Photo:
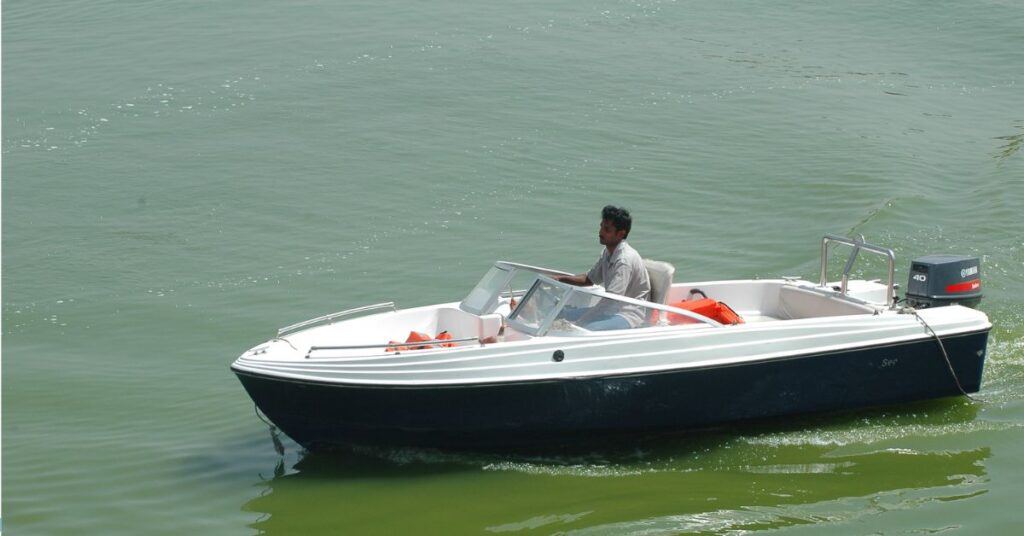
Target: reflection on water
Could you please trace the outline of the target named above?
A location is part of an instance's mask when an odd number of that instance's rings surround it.
[[[244,505],[244,510],[264,514],[252,527],[265,534],[292,534],[343,530],[347,533],[553,533],[614,533],[673,534],[691,532],[753,531],[811,524],[836,524],[888,511],[912,509],[938,501],[961,501],[987,493],[985,461],[991,454],[989,447],[963,447],[963,437],[988,428],[985,420],[976,420],[978,405],[955,400],[911,405],[897,412],[881,410],[845,416],[806,419],[783,426],[779,421],[692,436],[643,440],[634,444],[604,446],[591,452],[538,456],[453,453],[410,449],[382,449],[306,454],[288,471],[264,482],[261,494]],[[961,447],[936,447],[936,438]],[[925,437],[931,447],[920,446]]]

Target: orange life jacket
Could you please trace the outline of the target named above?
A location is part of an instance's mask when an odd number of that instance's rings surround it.
[[[453,338],[451,334],[446,331],[442,331],[441,333],[437,335],[436,340],[450,340]],[[453,343],[444,343],[440,345],[443,347],[453,347],[456,345]]]
[[[669,304],[670,306],[690,311],[705,316],[722,324],[731,325],[740,324],[744,323],[741,317],[726,304],[710,298],[702,298],[704,299],[682,301]],[[691,323],[697,323],[700,321],[682,315],[669,312],[667,315],[667,320],[670,325],[686,324]]]
[[[430,335],[422,332],[411,331],[406,341],[408,343],[412,343],[429,341],[434,339]],[[417,346],[411,346],[410,349],[415,350],[430,348],[433,346],[429,345],[419,345]]]
[[[405,343],[416,343],[437,340],[450,340],[454,337],[446,331],[441,332],[436,338],[432,337],[428,334],[423,332],[411,331],[406,339]],[[399,352],[411,350],[417,350],[433,348],[433,345],[428,344],[424,345],[398,346],[391,346],[386,348],[385,352]],[[441,347],[454,347],[456,343],[442,343]],[[392,340],[389,344],[399,344],[399,342]]]

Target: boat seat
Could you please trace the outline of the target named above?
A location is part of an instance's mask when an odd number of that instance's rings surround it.
[[[662,304],[667,303],[668,292],[671,287],[673,280],[675,268],[672,264],[662,261],[658,261],[650,259],[643,259],[644,265],[647,271],[651,287],[651,293],[649,301]]]
[[[648,301],[661,304],[667,304],[669,292],[672,286],[675,269],[673,265],[667,262],[648,259],[642,259],[650,280],[651,292]],[[657,324],[662,325],[667,324],[666,313],[662,310],[658,316]]]

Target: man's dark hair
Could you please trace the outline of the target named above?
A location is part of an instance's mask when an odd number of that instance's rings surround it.
[[[624,208],[608,205],[603,208],[602,213],[602,221],[610,221],[618,231],[625,231],[624,238],[627,237],[631,229],[632,220],[629,211]]]

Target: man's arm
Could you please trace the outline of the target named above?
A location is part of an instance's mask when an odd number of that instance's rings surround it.
[[[594,283],[590,279],[587,273],[563,276],[559,276],[555,279],[560,282],[577,286],[592,286]]]

